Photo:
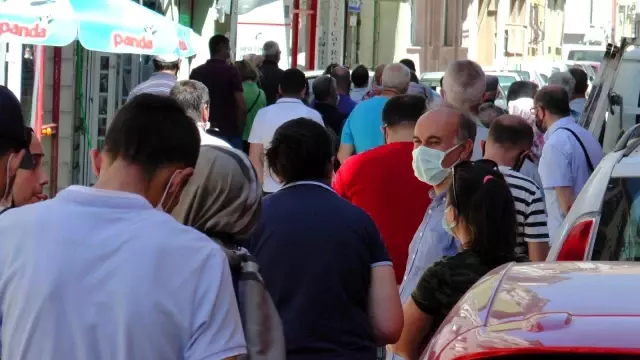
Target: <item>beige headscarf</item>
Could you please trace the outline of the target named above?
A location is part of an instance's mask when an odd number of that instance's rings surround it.
[[[262,190],[255,171],[249,160],[245,154],[235,149],[211,145],[202,145],[193,176],[181,195],[180,201],[172,213],[173,217],[178,221],[199,231],[224,243],[236,243],[249,237],[257,224],[260,216],[262,196]]]

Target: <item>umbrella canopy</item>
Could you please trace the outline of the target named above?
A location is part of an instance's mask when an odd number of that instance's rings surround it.
[[[14,41],[29,44],[55,46],[65,46],[77,39],[88,50],[115,53],[129,53],[155,55],[175,54],[184,57],[195,55],[200,39],[191,29],[175,23],[159,14],[130,0],[10,0],[6,2],[0,2],[0,42]]]

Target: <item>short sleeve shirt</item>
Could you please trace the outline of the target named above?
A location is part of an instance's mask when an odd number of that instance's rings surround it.
[[[204,235],[175,221],[170,215],[155,209],[146,199],[134,194],[73,186],[62,191],[52,200],[10,210],[0,216],[0,232],[3,236],[0,245],[0,295],[2,327],[2,358],[31,360],[54,359],[184,359],[188,360],[221,359],[246,353],[244,337],[227,259],[221,248]]]
[[[544,190],[548,219],[548,225],[551,242],[557,241],[558,232],[565,216],[561,211],[555,188],[560,187],[571,187],[577,197],[590,176],[590,172],[585,154],[576,138],[568,131],[561,128],[568,128],[574,131],[584,145],[590,160],[595,169],[603,156],[603,152],[601,146],[589,132],[576,123],[572,117],[565,117],[555,122],[545,133],[545,141],[538,167]]]
[[[466,249],[453,256],[447,256],[435,263],[424,272],[411,296],[417,307],[424,313],[434,318],[431,333],[435,331],[460,299],[476,282],[492,269],[483,263],[477,254]]]
[[[287,360],[312,359],[375,359],[376,349],[371,322],[368,313],[368,303],[371,284],[371,268],[377,266],[392,266],[389,257],[374,223],[364,211],[335,194],[331,188],[323,184],[302,182],[289,185],[264,199],[261,220],[250,241],[250,250],[257,260],[265,284],[276,306],[283,323],[287,349]]]
[[[286,122],[298,118],[307,118],[315,121],[323,125],[325,125],[320,113],[304,104],[301,100],[290,98],[281,98],[274,104],[266,107],[258,111],[255,118],[248,138],[248,142],[254,144],[262,144],[265,152],[269,148],[276,129]],[[275,192],[283,186],[273,178],[268,164],[265,159],[263,175],[263,191],[270,193]]]
[[[382,111],[389,98],[380,95],[375,97],[358,103],[347,119],[342,130],[341,143],[351,145],[354,147],[356,153],[360,153],[384,144],[384,137],[381,130],[382,124]]]
[[[243,92],[242,82],[238,71],[234,66],[226,63],[225,61],[216,59],[210,59],[204,64],[193,69],[190,75],[190,79],[198,81],[204,84],[207,88],[209,92],[210,106],[210,116],[209,120],[212,128],[218,128],[223,136],[228,138],[241,137],[244,130],[239,128],[238,119],[238,113],[239,109],[234,94]]]

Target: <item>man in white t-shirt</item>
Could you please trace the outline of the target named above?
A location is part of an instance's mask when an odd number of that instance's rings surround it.
[[[170,96],[174,98],[184,108],[188,115],[192,118],[199,130],[201,141],[201,145],[215,145],[227,147],[231,147],[227,142],[217,137],[211,135],[206,132],[209,128],[210,124],[209,119],[210,110],[209,108],[210,104],[209,93],[207,87],[199,81],[191,80],[183,80],[177,82],[170,91]]]
[[[2,359],[44,360],[75,359],[109,360],[160,359],[234,359],[247,352],[227,258],[219,246],[196,230],[179,224],[168,214],[177,203],[185,185],[193,173],[200,147],[198,132],[193,122],[175,100],[165,96],[139,94],[120,109],[109,127],[101,153],[93,150],[91,154],[98,181],[94,187],[72,186],[62,191],[55,199],[9,210],[0,217],[0,295]]]
[[[324,125],[321,114],[307,106],[301,101],[304,97],[307,82],[304,73],[297,69],[289,69],[283,72],[279,89],[281,97],[276,103],[259,110],[255,118],[248,140],[250,144],[249,157],[258,174],[263,185],[263,194],[267,195],[280,189],[282,185],[278,180],[273,178],[264,157],[266,150],[269,146],[277,128],[288,121],[299,118],[308,118]]]

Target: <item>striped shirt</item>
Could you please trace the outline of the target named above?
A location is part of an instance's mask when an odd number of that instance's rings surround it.
[[[138,85],[130,91],[127,101],[131,100],[134,97],[142,93],[149,93],[159,95],[163,95],[168,96],[171,89],[177,81],[177,77],[171,74],[163,72],[156,72],[152,74],[148,80]]]
[[[545,209],[545,203],[540,189],[533,180],[505,166],[500,166],[499,168],[509,186],[515,203],[517,226],[516,253],[519,255],[528,255],[528,242],[549,242],[549,238],[547,224],[547,217]]]

